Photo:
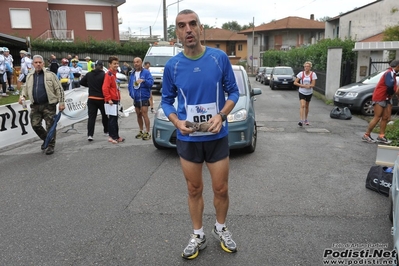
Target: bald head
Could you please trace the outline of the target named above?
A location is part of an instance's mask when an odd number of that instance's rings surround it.
[[[134,68],[136,71],[141,71],[142,67],[142,59],[139,57],[135,57],[137,58],[134,58],[133,62]]]

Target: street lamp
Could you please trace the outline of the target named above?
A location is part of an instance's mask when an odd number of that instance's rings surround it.
[[[163,18],[164,22],[163,20],[164,26],[164,40],[167,41],[167,11],[168,7],[174,4],[178,4],[178,3],[183,1],[184,0],[179,0],[166,6],[166,0],[163,0],[164,11]],[[178,5],[178,10],[177,10],[179,13],[179,7]]]

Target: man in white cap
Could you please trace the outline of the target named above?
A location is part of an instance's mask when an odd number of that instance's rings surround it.
[[[6,93],[7,86],[6,81],[6,61],[4,55],[3,56],[4,51],[3,47],[0,47],[0,82],[2,89],[1,97],[6,97],[8,96]]]
[[[13,64],[13,58],[11,54],[10,53],[9,49],[7,47],[3,47],[4,50],[4,54],[5,60],[8,64],[9,65],[9,69],[7,69],[6,74],[7,72],[7,76],[8,90],[10,91],[14,91],[14,87],[13,89],[12,84]]]
[[[21,58],[21,61],[20,74],[17,80],[17,88],[18,92],[21,88],[21,85],[26,82],[26,77],[29,71],[27,64],[30,59],[26,57],[27,52],[25,50],[21,50],[19,53]]]
[[[88,56],[86,57],[85,58],[85,59],[87,63],[87,68],[88,72],[91,72],[93,69],[93,62],[92,62],[90,57]]]

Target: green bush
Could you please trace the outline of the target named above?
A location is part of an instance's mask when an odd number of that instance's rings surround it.
[[[73,42],[51,41],[36,40],[32,42],[32,49],[38,51],[51,51],[57,53],[62,53],[66,51],[77,54],[80,53],[110,54],[127,55],[139,55],[144,57],[149,47],[149,43],[145,42],[130,42],[122,44],[113,40],[101,41],[97,41],[90,37],[88,41],[83,41],[78,39]]]
[[[352,40],[330,39],[324,39],[313,45],[305,46],[291,49],[287,51],[273,50],[269,50],[264,53],[263,58],[263,66],[269,66],[286,65],[290,66],[294,68],[302,68],[304,62],[311,61],[313,65],[313,69],[325,71],[327,67],[327,63],[328,47],[343,47],[342,61],[350,60],[351,61],[355,60],[356,52],[352,51],[356,42]]]
[[[395,120],[393,124],[391,125],[387,125],[385,132],[385,137],[390,140],[392,140],[391,146],[399,146],[399,120]]]

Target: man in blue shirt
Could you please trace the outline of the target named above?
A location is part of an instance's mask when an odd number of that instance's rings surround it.
[[[128,86],[129,94],[133,100],[133,105],[135,106],[135,110],[140,131],[135,137],[137,139],[148,140],[151,138],[150,131],[150,120],[148,114],[148,109],[150,105],[151,90],[153,85],[153,78],[149,70],[143,68],[142,58],[136,57],[133,62],[134,64],[134,69],[131,75]],[[146,131],[143,131],[145,124]]]
[[[183,251],[182,257],[186,259],[194,259],[207,244],[203,228],[202,219],[204,209],[202,168],[205,160],[211,176],[214,195],[214,205],[216,212],[216,223],[211,233],[220,243],[223,250],[230,253],[237,252],[237,245],[232,239],[232,235],[225,225],[229,202],[228,188],[229,158],[228,133],[227,115],[231,112],[239,98],[239,93],[232,67],[227,55],[222,51],[218,49],[202,46],[200,40],[203,29],[197,14],[191,10],[183,10],[176,17],[176,32],[185,50],[169,60],[164,68],[162,95],[162,106],[165,114],[177,129],[177,148],[188,189],[188,205],[194,231],[187,246]],[[177,109],[173,106],[176,96],[178,101]],[[191,127],[192,123],[198,123],[201,127]]]

